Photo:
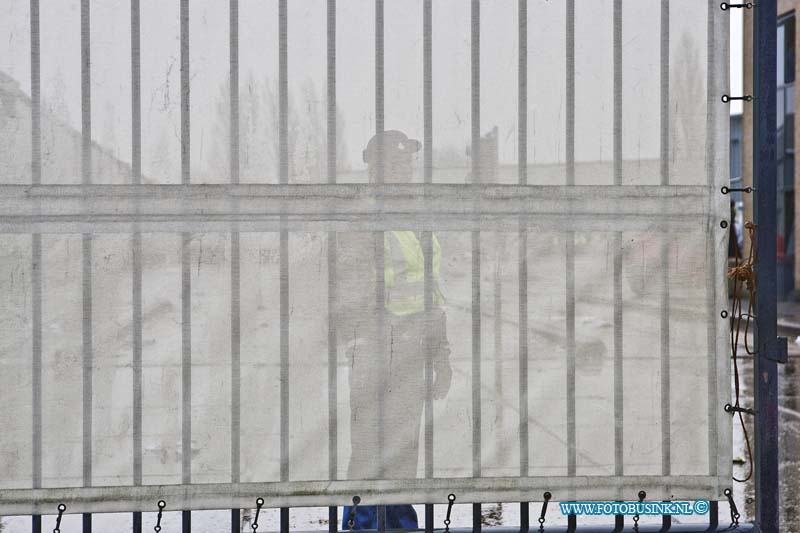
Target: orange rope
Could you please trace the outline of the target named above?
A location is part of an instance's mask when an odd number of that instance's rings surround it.
[[[755,352],[751,351],[748,344],[748,336],[752,314],[752,307],[755,299],[757,282],[754,267],[756,257],[755,226],[751,221],[745,224],[750,240],[750,248],[747,259],[742,262],[736,245],[735,266],[728,270],[728,277],[733,280],[732,312],[730,316],[731,322],[731,349],[734,368],[735,388],[735,400],[734,407],[740,407],[740,388],[738,362],[737,356],[739,339],[744,319],[744,340],[746,353],[755,356]],[[733,475],[733,480],[739,482],[747,482],[753,475],[753,464],[752,449],[742,411],[736,411],[740,421],[747,449],[749,470],[747,476],[741,480]],[[742,301],[740,293],[741,289],[746,289],[748,300],[747,312],[743,314]],[[735,226],[731,223],[731,232]]]

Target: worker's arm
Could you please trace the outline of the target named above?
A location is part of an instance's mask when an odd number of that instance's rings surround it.
[[[446,312],[441,308],[437,307],[431,311],[431,315],[428,324],[429,345],[433,351],[433,364],[434,374],[433,395],[435,399],[443,399],[447,394],[451,385],[452,375],[452,371],[449,358],[450,354],[450,349],[446,327]]]

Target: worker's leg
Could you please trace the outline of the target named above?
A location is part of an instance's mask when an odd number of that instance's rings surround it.
[[[392,505],[386,507],[386,527],[392,529],[418,529],[418,518],[416,512],[411,505]],[[377,506],[359,506],[355,511],[353,530],[360,530],[377,529]],[[352,512],[352,507],[346,506],[343,511],[342,524],[342,529],[346,530],[349,529],[348,522]]]
[[[424,364],[425,361],[420,321],[411,319],[396,325],[392,330],[392,350],[390,354],[389,379],[387,394],[387,417],[391,422],[386,426],[392,428],[392,433],[386,436],[388,453],[386,469],[392,479],[412,479],[417,477],[419,460],[419,437],[425,397]],[[419,527],[417,514],[411,505],[387,505],[387,528],[415,529]]]
[[[378,391],[380,382],[377,375],[378,367],[378,354],[374,350],[353,353],[350,363],[350,439],[351,448],[350,457],[348,468],[348,479],[358,480],[369,479],[376,479],[379,473],[378,464]]]

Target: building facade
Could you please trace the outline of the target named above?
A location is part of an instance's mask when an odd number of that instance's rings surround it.
[[[797,260],[800,244],[795,237],[795,229],[798,225],[798,215],[794,206],[798,204],[798,190],[795,186],[799,178],[795,162],[796,139],[794,134],[797,120],[794,110],[797,88],[795,82],[798,65],[796,59],[798,44],[795,31],[796,15],[800,9],[800,0],[778,0],[777,52],[776,145],[777,169],[777,210],[778,240],[777,244],[778,262],[778,296],[782,299],[793,299],[800,296],[795,281],[800,279],[800,265]],[[753,107],[745,104],[742,117],[742,178],[745,186],[753,184],[753,140],[752,136],[753,118]],[[744,94],[753,94],[753,68],[752,61],[753,31],[753,10],[745,10],[744,17],[743,61]],[[743,194],[744,220],[753,220],[753,195]],[[731,179],[737,177],[732,172]]]

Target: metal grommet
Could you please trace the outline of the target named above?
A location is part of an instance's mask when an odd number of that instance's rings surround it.
[[[732,406],[730,403],[726,403],[724,407],[724,411],[728,413],[730,413],[732,410]],[[727,492],[730,489],[726,489]],[[726,496],[729,494],[725,493]]]
[[[725,220],[724,220],[720,222],[720,227],[724,229],[728,227],[728,222]]]
[[[159,500],[158,504],[158,508],[160,509],[164,509],[166,506],[166,502],[163,500]]]
[[[721,192],[723,195],[727,195],[730,191],[730,189],[726,186],[722,186],[721,188]]]
[[[157,525],[154,527],[154,531],[157,533],[159,533],[161,530],[161,526]]]
[[[728,9],[728,5],[726,2],[722,2],[720,5],[720,9],[723,11],[727,11]]]
[[[66,509],[66,505],[62,503],[58,505],[58,510],[63,513]]]
[[[264,504],[264,499],[259,497],[256,501],[257,505],[259,506],[263,506]]]
[[[731,489],[727,488],[725,490],[724,488],[723,494],[727,497],[731,495],[732,493]]]
[[[640,500],[644,500],[646,497],[647,496],[646,491],[642,490],[641,489],[638,493],[638,496]]]
[[[723,94],[721,97],[721,101],[724,103],[726,103],[730,102],[730,96],[726,94]]]
[[[720,312],[720,316],[724,319],[728,317],[728,312],[725,310],[724,310]]]

